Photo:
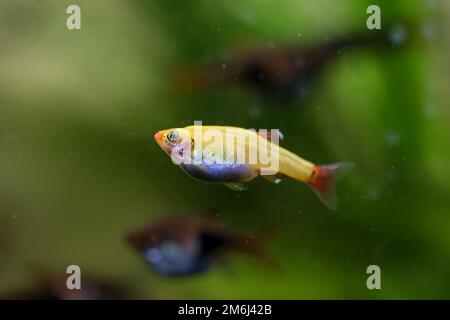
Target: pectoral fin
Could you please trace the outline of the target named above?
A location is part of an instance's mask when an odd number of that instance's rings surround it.
[[[229,188],[235,191],[243,191],[247,189],[247,185],[243,183],[226,183],[225,185]]]

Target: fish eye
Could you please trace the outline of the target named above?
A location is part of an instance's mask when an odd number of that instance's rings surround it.
[[[170,131],[167,135],[167,139],[169,142],[174,143],[178,142],[179,138],[179,136],[178,132],[174,131]]]

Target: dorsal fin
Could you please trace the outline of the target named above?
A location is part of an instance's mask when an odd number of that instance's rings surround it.
[[[272,138],[275,134],[278,138],[278,141],[282,141],[284,138],[284,136],[279,129],[273,129],[269,131],[258,131],[258,134],[262,137],[268,140],[268,141],[272,141]]]

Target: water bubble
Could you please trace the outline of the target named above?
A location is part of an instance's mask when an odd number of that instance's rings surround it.
[[[241,11],[238,17],[242,22],[247,24],[248,25],[254,25],[256,21],[255,15],[251,12],[247,11]]]
[[[434,104],[428,104],[425,108],[425,115],[429,118],[434,118],[436,115],[436,108]]]
[[[304,98],[308,97],[309,93],[308,87],[304,84],[301,84],[297,86],[296,91],[297,95],[300,97]],[[317,108],[320,110],[320,107]]]
[[[248,107],[248,112],[251,117],[256,119],[261,117],[262,116],[262,112],[260,107],[259,106],[254,104],[249,109]]]
[[[11,133],[7,133],[4,139],[9,142],[9,141],[13,141],[17,140],[17,134],[13,132],[9,132]]]
[[[379,186],[370,186],[368,190],[367,191],[367,200],[373,202],[379,199],[380,195],[381,194]]]
[[[276,46],[275,42],[271,41],[268,41],[266,45],[268,49],[272,49],[276,48]]]
[[[402,44],[406,41],[407,37],[408,36],[406,27],[402,25],[398,25],[396,26],[395,26],[390,30],[389,37],[392,43],[396,46],[398,46]]]
[[[437,28],[435,23],[431,21],[428,21],[424,23],[422,27],[422,33],[424,38],[427,39],[434,39],[437,33]]]
[[[400,144],[401,140],[401,138],[399,134],[396,131],[392,130],[388,130],[385,135],[385,140],[388,145],[392,147],[394,147]]]
[[[395,173],[394,168],[395,167],[390,168],[392,169],[387,175],[387,180],[389,184],[395,183],[398,179],[398,175]]]

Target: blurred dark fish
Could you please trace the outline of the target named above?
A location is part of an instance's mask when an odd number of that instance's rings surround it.
[[[53,277],[41,272],[33,274],[33,279],[30,283],[30,287],[7,294],[0,297],[1,299],[12,300],[106,300],[127,299],[129,295],[127,291],[121,286],[114,283],[110,280],[91,277],[82,276],[81,285],[81,289],[77,289],[69,290],[66,285],[67,277]]]
[[[236,251],[256,257],[265,262],[269,262],[262,250],[262,238],[248,234],[236,232],[218,223],[211,218],[187,216],[167,218],[151,223],[143,228],[130,233],[127,238],[128,242],[137,250],[156,273],[169,277],[185,276],[205,272],[219,259],[228,252]]]
[[[406,28],[394,27],[388,32],[377,30],[368,30],[365,35],[350,36],[336,40],[324,42],[308,48],[283,48],[255,49],[235,55],[223,60],[185,70],[176,76],[175,85],[178,89],[188,88],[194,90],[222,87],[227,85],[248,86],[255,88],[262,94],[278,99],[290,100],[296,97],[306,97],[309,92],[311,82],[321,74],[329,63],[350,49],[352,50],[363,47],[390,48],[401,45],[407,38]]]

